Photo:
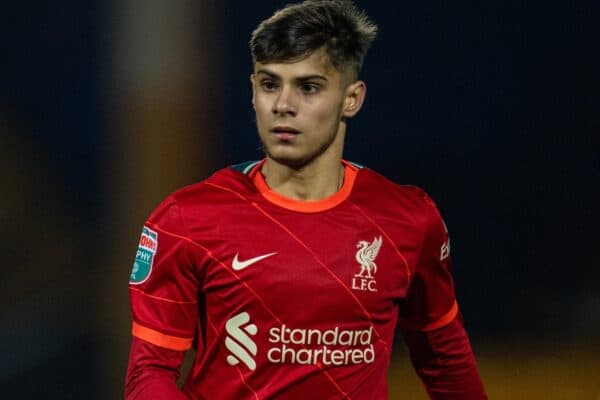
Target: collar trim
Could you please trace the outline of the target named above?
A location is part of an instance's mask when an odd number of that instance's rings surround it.
[[[333,208],[339,205],[349,197],[352,191],[359,167],[347,161],[341,160],[345,168],[344,179],[342,186],[337,192],[326,198],[314,201],[305,201],[288,198],[272,190],[267,184],[265,178],[261,172],[261,168],[265,161],[264,159],[253,166],[252,170],[248,174],[257,189],[266,200],[283,208],[298,212],[309,213],[313,213],[325,211]]]

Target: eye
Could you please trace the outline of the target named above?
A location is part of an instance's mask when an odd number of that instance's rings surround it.
[[[271,92],[276,90],[277,89],[277,85],[275,82],[268,80],[265,80],[261,81],[260,85],[264,91]]]
[[[318,92],[320,88],[318,85],[310,83],[306,83],[308,84],[303,84],[301,87],[302,92],[306,94],[314,94]]]

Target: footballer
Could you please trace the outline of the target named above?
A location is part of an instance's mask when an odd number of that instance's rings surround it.
[[[395,184],[371,169],[342,158],[347,124],[360,110],[366,96],[366,84],[358,77],[364,57],[378,29],[350,0],[311,0],[286,6],[258,25],[249,42],[254,66],[250,77],[257,130],[265,152],[264,158],[225,168],[207,179],[172,193],[152,213],[144,225],[129,283],[133,321],[131,346],[126,382],[126,399],[335,399],[380,400],[389,398],[386,376],[390,362],[394,332],[400,329],[410,353],[410,358],[431,399],[487,399],[457,303],[450,267],[450,243],[447,229],[433,201],[419,188]],[[184,355],[191,347],[197,350],[193,364],[181,390],[176,383]]]

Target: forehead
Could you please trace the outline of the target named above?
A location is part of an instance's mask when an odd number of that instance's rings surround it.
[[[329,80],[339,80],[341,75],[339,71],[334,67],[325,51],[321,49],[312,53],[308,56],[298,60],[288,61],[278,61],[261,63],[257,61],[254,65],[254,73],[265,72],[284,78],[295,78],[305,76],[319,75],[325,77]]]

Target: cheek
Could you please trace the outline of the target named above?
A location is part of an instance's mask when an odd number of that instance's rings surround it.
[[[263,124],[270,114],[269,108],[267,106],[264,100],[262,101],[259,99],[255,99],[254,104],[254,108],[256,121],[259,126],[259,127]]]
[[[255,97],[254,105],[256,112],[264,116],[267,116],[271,114],[273,109],[273,104],[275,100],[272,96],[264,95],[264,94]]]
[[[336,125],[340,121],[341,115],[341,104],[334,102],[325,102],[324,104],[320,104],[313,108],[313,116],[315,121],[318,121],[319,124]]]

